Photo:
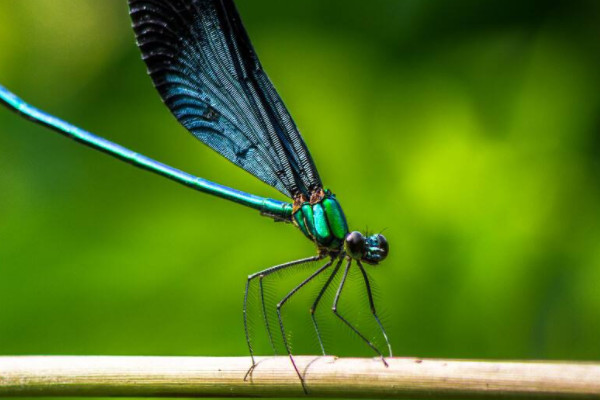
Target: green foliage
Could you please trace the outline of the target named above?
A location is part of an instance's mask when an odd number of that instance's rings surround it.
[[[387,261],[369,273],[379,286],[378,300],[396,355],[463,358],[600,359],[600,188],[600,74],[600,8],[597,1],[497,2],[433,2],[381,0],[371,2],[238,0],[240,11],[265,67],[297,121],[326,183],[343,205],[351,229],[385,230],[391,249]],[[0,354],[245,355],[241,308],[246,275],[266,267],[313,254],[314,248],[294,227],[273,223],[251,211],[192,191],[92,151],[0,109]],[[161,103],[148,78],[134,42],[124,1],[32,0],[0,4],[0,82],[36,106],[144,154],[203,177],[259,195],[281,198],[275,191],[213,153],[181,128]],[[328,316],[331,292],[319,318],[328,319],[327,334],[338,355],[371,355],[368,349],[345,332],[346,328]],[[310,354],[320,351],[309,324],[295,329],[294,347]],[[309,295],[304,306],[290,306],[286,319],[309,322]],[[346,309],[358,314],[366,302],[358,299]]]

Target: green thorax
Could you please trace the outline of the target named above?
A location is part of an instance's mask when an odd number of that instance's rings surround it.
[[[294,205],[293,222],[310,240],[316,243],[319,248],[323,248],[331,250],[336,250],[341,248],[345,237],[348,233],[348,228],[346,219],[342,209],[334,194],[327,190],[321,191],[321,195],[312,198],[311,201],[296,201]]]

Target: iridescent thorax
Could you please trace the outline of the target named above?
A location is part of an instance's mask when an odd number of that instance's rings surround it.
[[[294,202],[293,222],[304,234],[307,238],[316,243],[319,248],[334,252],[341,250],[346,236],[349,233],[346,219],[342,209],[334,194],[328,190],[319,190],[312,195],[308,201],[302,196],[297,197]]]

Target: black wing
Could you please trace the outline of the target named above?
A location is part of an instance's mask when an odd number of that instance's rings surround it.
[[[138,44],[150,75],[163,100],[178,120],[197,138],[245,170],[292,198],[302,194],[308,196],[323,186],[311,156],[293,120],[261,66],[232,0],[129,0],[130,12]]]

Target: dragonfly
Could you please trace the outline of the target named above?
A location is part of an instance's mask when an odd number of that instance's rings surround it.
[[[252,45],[233,0],[129,0],[129,8],[137,43],[152,81],[164,103],[179,122],[196,138],[232,162],[285,195],[291,201],[281,201],[239,191],[187,173],[135,152],[84,130],[30,105],[0,85],[0,103],[24,117],[76,141],[138,167],[160,175],[196,190],[234,202],[258,211],[264,216],[293,225],[316,246],[316,255],[267,268],[247,277],[243,306],[244,330],[252,364],[249,372],[256,366],[255,353],[248,327],[248,295],[251,285],[259,284],[262,312],[272,346],[273,341],[263,289],[263,280],[280,271],[315,262],[323,263],[276,304],[276,313],[283,344],[306,393],[305,383],[293,357],[282,314],[285,305],[302,288],[322,274],[328,274],[309,310],[321,351],[326,354],[315,313],[324,294],[335,278],[341,275],[332,305],[333,314],[346,325],[387,364],[383,352],[351,323],[338,309],[338,304],[351,268],[358,268],[363,279],[371,313],[382,333],[390,358],[392,353],[390,342],[376,310],[371,287],[365,265],[376,266],[388,256],[389,244],[382,234],[369,235],[349,230],[344,212],[334,193],[324,187],[312,157],[295,123],[265,72]]]

